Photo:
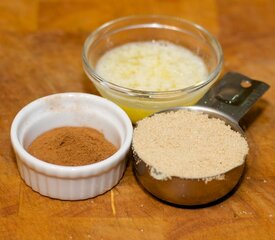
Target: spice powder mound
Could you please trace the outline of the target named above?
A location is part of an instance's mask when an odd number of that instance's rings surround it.
[[[244,163],[245,157],[248,153],[248,145],[244,137],[239,133],[233,130],[220,119],[211,118],[206,114],[184,110],[180,110],[175,112],[170,112],[157,114],[139,121],[134,131],[133,142],[133,148],[135,153],[148,165],[152,167],[157,171],[168,177],[174,176],[184,178],[205,178],[222,174]]]
[[[105,159],[109,157],[115,153],[118,149],[111,143],[105,139],[104,135],[95,129],[86,127],[61,127],[46,132],[36,138],[31,144],[28,148],[28,152],[38,159],[54,164],[66,166],[77,166],[91,164]]]

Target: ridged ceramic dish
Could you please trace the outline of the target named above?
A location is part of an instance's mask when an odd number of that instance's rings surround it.
[[[103,193],[107,191],[117,184],[123,175],[132,138],[132,125],[130,120],[126,113],[115,104],[103,98],[89,94],[79,93],[62,93],[44,97],[33,102],[24,107],[16,116],[12,124],[11,131],[11,140],[16,156],[19,171],[21,176],[29,187],[41,194],[50,197],[65,200],[77,200],[91,198]],[[117,147],[118,151],[110,157],[102,161],[93,164],[73,167],[56,165],[45,162],[38,159],[29,154],[26,149],[35,138],[48,130],[63,126],[83,126],[95,128],[103,133],[107,139]]]

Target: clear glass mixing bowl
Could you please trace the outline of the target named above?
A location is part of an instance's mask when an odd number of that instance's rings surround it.
[[[223,62],[223,53],[220,45],[216,38],[201,26],[185,20],[173,17],[152,15],[150,16],[133,16],[122,18],[106,23],[97,29],[86,39],[83,50],[83,63],[84,69],[87,75],[102,96],[116,103],[126,111],[133,123],[153,113],[172,107],[194,105],[207,91],[210,87],[217,79],[221,71]],[[190,50],[195,54],[202,58],[205,63],[208,70],[208,78],[204,81],[186,88],[169,91],[144,91],[127,88],[114,84],[98,75],[95,70],[96,64],[102,55],[109,50],[120,45],[132,42],[137,42],[140,41],[167,41],[184,47]]]

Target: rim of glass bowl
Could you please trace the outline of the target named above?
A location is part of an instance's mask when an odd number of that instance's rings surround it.
[[[220,44],[216,38],[207,30],[203,27],[197,24],[187,20],[177,17],[157,15],[134,15],[120,18],[107,22],[99,27],[89,35],[85,41],[82,54],[84,69],[88,76],[93,78],[95,80],[101,85],[105,87],[118,92],[125,95],[147,98],[169,98],[188,93],[193,92],[207,85],[214,79],[218,77],[221,71],[223,63],[223,52]],[[144,18],[152,19],[152,22],[137,24],[132,25],[134,26],[154,24],[155,27],[159,25],[156,21],[159,19],[168,19],[173,20],[189,25],[194,28],[204,33],[208,38],[211,45],[214,49],[218,58],[218,62],[214,70],[209,73],[207,80],[188,87],[179,89],[164,91],[153,91],[141,90],[124,87],[108,81],[103,78],[96,73],[94,69],[90,66],[87,54],[90,46],[96,36],[102,31],[108,27],[114,24],[125,21],[133,19],[146,19]],[[121,27],[127,29],[131,28],[131,24],[130,26]]]

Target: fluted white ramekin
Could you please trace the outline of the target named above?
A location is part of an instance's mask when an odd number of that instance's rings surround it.
[[[50,197],[65,200],[77,200],[91,198],[103,193],[107,191],[117,184],[123,175],[126,166],[127,154],[131,145],[133,128],[130,119],[122,109],[112,102],[101,97],[89,94],[79,93],[62,93],[48,96],[38,99],[24,107],[16,116],[11,127],[11,140],[16,156],[18,168],[21,176],[29,187],[41,194]],[[40,160],[29,154],[26,149],[35,138],[48,130],[63,126],[83,126],[95,128],[103,133],[105,137],[117,147],[118,151],[107,159],[93,164],[73,167],[51,164]]]

